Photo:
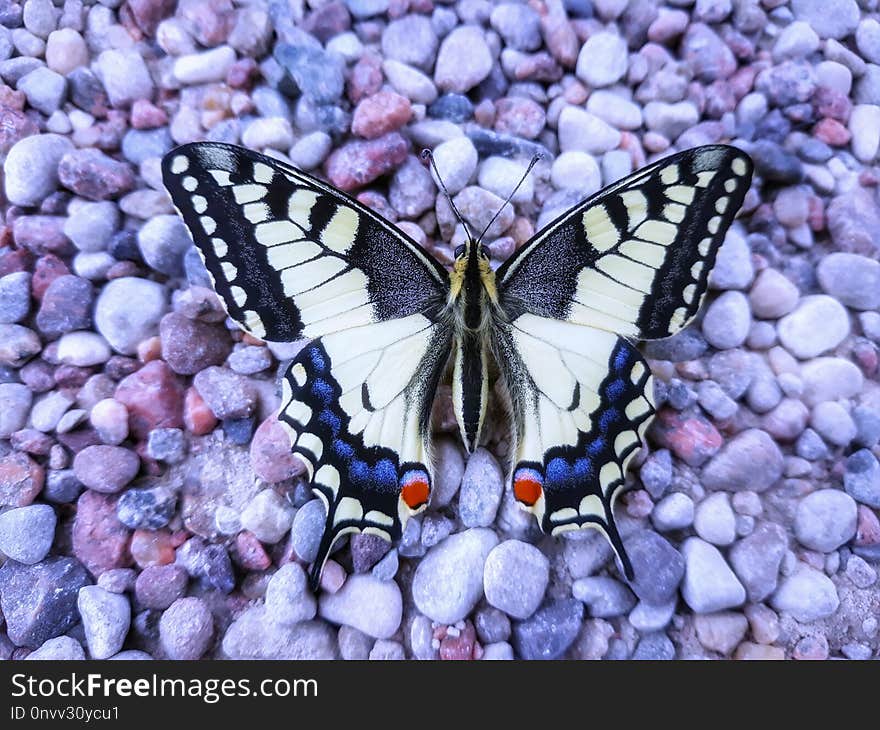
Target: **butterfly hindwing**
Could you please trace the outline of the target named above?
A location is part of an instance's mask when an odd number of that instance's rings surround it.
[[[624,339],[604,331],[525,313],[494,331],[496,356],[508,386],[514,418],[514,446],[511,476],[515,498],[535,514],[543,531],[553,535],[586,526],[595,527],[605,533],[630,571],[613,518],[613,503],[623,487],[627,465],[642,444],[645,431],[654,413],[651,372],[638,351]]]
[[[440,265],[414,242],[364,206],[321,181],[275,159],[236,146],[216,143],[193,143],[177,148],[163,160],[163,177],[173,201],[184,220],[229,315],[255,337],[276,341],[290,341],[436,309],[446,303],[447,275]]]
[[[687,150],[652,164],[568,211],[535,236],[498,270],[502,308],[511,314],[526,311],[641,339],[664,338],[682,329],[698,311],[718,249],[749,187],[753,166],[748,156],[731,146],[715,145]]]
[[[279,421],[287,428],[294,452],[304,461],[315,492],[327,509],[326,526],[312,573],[314,585],[336,539],[349,532],[373,533],[390,541],[398,539],[407,518],[426,507],[433,481],[428,445],[430,409],[436,387],[449,352],[450,329],[418,313],[407,317],[355,328],[316,339],[296,357],[285,372]]]

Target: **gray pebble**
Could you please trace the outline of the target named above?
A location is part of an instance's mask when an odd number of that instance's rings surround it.
[[[352,627],[343,625],[339,628],[338,637],[339,650],[342,659],[349,661],[362,661],[368,659],[371,650],[375,643],[375,639]],[[416,657],[419,658],[434,658],[432,657]],[[430,648],[430,640],[428,644]]]
[[[483,649],[483,654],[480,660],[514,660],[514,654],[513,647],[506,642],[499,642],[486,645]]]
[[[459,515],[462,522],[466,527],[487,527],[493,523],[500,503],[504,487],[502,470],[498,463],[488,450],[479,447],[469,458],[466,465],[459,494]]]
[[[776,587],[781,564],[788,547],[788,542],[785,531],[777,524],[769,522],[761,522],[752,533],[736,543],[730,551],[730,562],[737,576],[745,587],[750,602],[755,603],[762,601],[772,594]]]
[[[632,660],[643,660],[652,661],[671,660],[675,659],[675,647],[670,639],[662,632],[655,632],[642,637],[631,657]]]
[[[300,560],[306,563],[311,563],[316,559],[320,542],[326,519],[326,511],[320,499],[312,499],[300,508],[294,516],[291,529],[291,544],[294,552]]]
[[[462,619],[471,611],[483,594],[483,574],[486,557],[499,541],[493,531],[483,528],[473,528],[451,536],[428,551],[424,559],[419,563],[414,576],[412,590],[416,607],[424,614],[435,621],[446,624],[453,624]]]
[[[33,398],[32,394],[28,387],[20,383],[0,383],[0,439],[8,439],[11,435],[25,426],[27,422]]]
[[[126,107],[138,99],[152,99],[154,86],[152,78],[145,62],[141,55],[133,49],[118,50],[112,49],[101,53],[93,65],[94,71],[102,83],[112,105],[118,108]]]
[[[478,159],[477,152],[472,142],[466,137],[458,137],[437,145],[433,151],[434,161],[450,194],[454,195],[464,189],[476,171]]]
[[[811,427],[826,441],[839,446],[846,446],[855,438],[857,430],[856,426],[847,410],[841,403],[834,401],[821,402],[813,408],[810,420]]]
[[[83,201],[72,208],[68,217],[64,224],[64,233],[80,251],[92,252],[105,250],[119,225],[119,213],[116,204],[110,201],[88,202]]]
[[[399,642],[381,639],[376,641],[368,656],[369,660],[386,661],[402,660],[406,659],[404,647]]]
[[[381,40],[383,57],[430,72],[437,54],[438,40],[430,20],[423,15],[411,14],[393,20],[389,22],[382,34]]]
[[[746,600],[746,591],[717,548],[699,538],[693,537],[687,539],[682,546],[682,553],[685,559],[686,567],[684,581],[682,587],[682,595],[690,608],[698,613],[709,613],[741,605]]]
[[[594,87],[610,86],[622,78],[626,73],[628,66],[628,50],[626,40],[615,33],[601,31],[590,36],[581,48],[576,65],[576,75],[589,86]]]
[[[817,32],[821,38],[831,38],[841,40],[856,30],[860,19],[860,13],[856,0],[792,0],[791,9],[796,19],[806,21]]]
[[[274,544],[280,541],[291,528],[294,517],[294,511],[293,506],[273,489],[269,488],[261,491],[250,501],[241,513],[241,524],[243,528],[250,531],[262,542],[268,544]]]
[[[4,165],[5,189],[7,198],[10,203],[27,207],[39,205],[45,198],[56,190],[58,183],[58,165],[63,156],[75,148],[68,138],[55,134],[41,134],[27,137],[15,143],[8,153]]]
[[[367,574],[350,575],[340,590],[335,593],[324,593],[319,600],[319,616],[332,623],[351,626],[368,635],[380,639],[386,639],[394,635],[400,625],[403,607],[401,591],[394,581],[381,581]]]
[[[852,397],[858,394],[862,389],[864,380],[863,374],[855,363],[843,358],[825,357],[812,359],[801,367],[801,376],[803,380],[803,401],[809,406],[815,406],[826,401],[835,401]]]
[[[513,644],[519,658],[530,660],[551,660],[561,658],[576,639],[580,631],[584,608],[582,603],[575,599],[563,599],[552,602],[540,609],[528,620],[515,624],[513,632]]]
[[[672,600],[667,603],[659,606],[641,600],[630,613],[628,619],[632,626],[637,630],[643,633],[647,633],[663,629],[671,622],[677,604],[677,600]]]
[[[572,593],[574,597],[585,603],[591,616],[595,618],[609,618],[627,614],[636,604],[636,598],[626,586],[613,578],[601,576],[578,579],[572,586]]]
[[[836,612],[840,602],[835,585],[825,574],[801,563],[791,574],[785,577],[771,599],[771,605],[778,611],[790,614],[798,621],[808,622],[831,616]]]
[[[661,498],[672,482],[673,472],[671,454],[666,448],[651,453],[639,471],[639,477],[644,487],[655,500]]]
[[[518,619],[525,619],[537,609],[543,598],[549,579],[549,561],[536,547],[517,540],[507,540],[494,547],[486,558],[483,582],[487,603]]]
[[[685,562],[679,552],[665,539],[653,531],[645,529],[636,531],[624,539],[624,548],[632,564],[634,575],[634,579],[629,586],[640,599],[659,605],[667,603],[675,593],[685,573]]]
[[[717,490],[737,491],[746,489],[758,492],[764,491],[774,484],[783,474],[783,456],[778,446],[767,433],[759,429],[749,429],[740,433],[726,444],[706,465],[703,472],[703,483],[708,489]]]
[[[726,546],[732,544],[736,538],[736,517],[732,509],[729,496],[723,492],[717,492],[706,497],[697,507],[694,518],[694,527],[697,534],[706,541],[717,546]]]
[[[34,661],[79,661],[85,659],[85,653],[80,643],[70,636],[60,636],[48,640],[24,659]]]
[[[621,138],[620,132],[595,115],[575,106],[566,106],[559,115],[557,129],[560,149],[564,152],[573,151],[580,151],[595,155],[602,154],[618,146]]]
[[[61,418],[74,402],[70,394],[59,390],[47,393],[40,397],[34,404],[31,411],[30,420],[31,426],[37,430],[46,433],[53,431]]]
[[[434,69],[434,81],[441,90],[462,93],[467,92],[486,78],[492,69],[493,59],[482,30],[476,26],[464,25],[456,28],[444,38],[440,46]]]
[[[145,223],[138,234],[138,244],[143,258],[153,269],[169,276],[182,276],[184,272],[183,265],[183,257],[192,245],[192,240],[185,226],[178,215],[162,215],[153,218]]]
[[[337,658],[337,644],[336,633],[325,623],[314,621],[303,622],[290,626],[268,621],[264,606],[255,606],[244,612],[229,626],[222,640],[222,650],[224,655],[231,659],[293,660],[308,659],[316,659],[327,660]]]
[[[781,319],[778,326],[779,341],[795,356],[802,359],[814,358],[835,347],[845,339],[850,331],[849,319],[844,307],[834,299],[825,295],[814,295],[803,298],[795,310]]]
[[[39,67],[19,79],[16,88],[24,93],[30,106],[48,116],[59,110],[65,100],[67,89],[67,82],[63,76],[45,67]]]
[[[819,282],[825,292],[847,306],[859,310],[873,310],[880,307],[880,262],[858,254],[835,252],[823,258],[819,263],[816,273]]]
[[[213,618],[207,604],[201,598],[193,597],[180,598],[164,611],[159,622],[159,636],[162,648],[167,657],[174,660],[196,660],[201,658],[209,647],[214,635]]]
[[[857,519],[856,503],[848,493],[834,489],[820,489],[800,499],[797,506],[794,523],[794,532],[799,542],[807,548],[825,553],[832,552],[850,540],[855,535]]]
[[[10,273],[0,278],[0,324],[8,324],[20,322],[27,316],[30,310],[30,286],[31,274],[23,271]]]
[[[32,504],[27,506],[12,509],[0,514],[0,551],[9,558],[25,564],[39,563],[48,553],[54,540],[57,519],[54,510],[47,504]]]
[[[120,650],[130,627],[131,617],[131,609],[128,599],[123,595],[111,593],[98,586],[85,586],[79,592],[77,604],[82,621],[91,659],[106,659]]]
[[[155,282],[134,277],[123,277],[111,281],[106,284],[98,298],[95,307],[95,325],[98,331],[116,351],[126,355],[134,354],[140,341],[157,334],[159,322],[166,307],[166,292],[163,286]]]
[[[694,617],[694,626],[700,643],[706,648],[724,655],[730,654],[742,640],[748,628],[748,620],[743,614],[731,612],[719,612],[714,614],[700,615]]]
[[[106,340],[98,334],[86,331],[66,332],[58,341],[57,356],[60,362],[79,367],[89,367],[105,363],[110,359],[112,352]]]
[[[675,492],[661,499],[654,507],[651,514],[652,523],[656,529],[665,532],[687,528],[694,522],[695,510],[693,500],[685,494],[680,492]]]
[[[41,351],[42,347],[39,336],[29,328],[15,324],[0,324],[0,365],[6,365],[14,367],[19,367],[27,362],[32,356]]]
[[[717,289],[738,290],[746,290],[752,281],[754,274],[750,248],[745,238],[735,230],[730,230],[718,252],[715,265],[710,276],[710,284]]]
[[[872,452],[867,449],[861,449],[847,458],[843,482],[846,493],[859,502],[875,509],[880,508],[880,464]]]
[[[474,618],[474,623],[478,639],[485,644],[495,643],[505,641],[510,637],[511,629],[510,621],[506,613],[495,608],[490,607],[478,610]]]
[[[748,335],[751,322],[749,302],[745,295],[737,291],[727,291],[720,296],[709,306],[703,319],[702,332],[708,343],[718,349],[730,349],[738,347],[744,343]]]

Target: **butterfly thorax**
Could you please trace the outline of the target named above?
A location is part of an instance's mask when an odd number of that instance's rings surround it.
[[[455,252],[456,256],[450,278],[449,300],[448,305],[453,314],[455,347],[453,377],[453,399],[456,415],[464,442],[470,452],[477,447],[485,415],[488,392],[487,362],[489,350],[490,314],[499,305],[494,271],[490,268],[488,253],[484,246],[471,239],[467,243],[458,247]]]

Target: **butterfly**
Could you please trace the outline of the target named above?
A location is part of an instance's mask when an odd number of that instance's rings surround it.
[[[230,317],[255,338],[284,342],[311,339],[283,371],[279,421],[287,431],[293,452],[304,462],[312,489],[326,507],[326,524],[310,574],[314,589],[333,546],[344,534],[359,532],[397,541],[408,519],[428,507],[433,485],[429,422],[436,388],[451,358],[453,404],[464,447],[471,453],[478,447],[486,419],[491,358],[496,362],[508,396],[512,435],[510,485],[518,504],[534,514],[542,530],[553,535],[583,528],[597,528],[609,539],[630,581],[634,575],[613,516],[615,501],[624,488],[627,466],[640,447],[655,412],[651,370],[631,341],[669,337],[691,322],[699,309],[719,247],[749,188],[753,167],[749,156],[732,146],[714,145],[686,150],[656,162],[588,198],[553,221],[493,271],[486,248],[471,233],[455,251],[451,272],[405,233],[333,186],[278,160],[226,143],[191,143],[171,151],[163,160],[163,179]]]

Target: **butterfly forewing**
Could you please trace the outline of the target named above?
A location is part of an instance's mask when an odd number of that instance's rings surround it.
[[[652,387],[648,366],[626,337],[646,339],[666,337],[680,330],[694,317],[702,300],[718,250],[751,182],[752,164],[747,155],[729,146],[710,146],[681,152],[638,172],[567,212],[538,234],[498,271],[501,314],[492,333],[496,356],[509,388],[515,424],[512,477],[515,497],[535,514],[543,530],[554,534],[581,526],[597,527],[609,537],[630,577],[632,570],[613,519],[613,503],[623,487],[627,465],[638,450],[654,414]]]
[[[163,161],[163,178],[174,203],[186,223],[211,278],[231,317],[256,337],[276,341],[289,341],[442,308],[446,300],[446,273],[438,263],[399,230],[388,225],[372,211],[324,183],[274,159],[231,145],[198,142],[175,149]]]

